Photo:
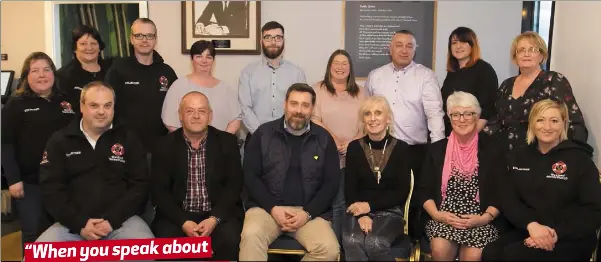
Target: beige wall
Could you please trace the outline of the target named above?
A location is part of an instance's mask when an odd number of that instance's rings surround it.
[[[554,30],[553,35],[551,63],[551,70],[557,71],[565,75],[570,82],[575,96],[584,116],[589,133],[589,143],[595,147],[595,160],[598,166],[601,167],[601,118],[599,103],[601,99],[601,80],[600,76],[601,70],[601,1],[556,1]]]
[[[8,54],[8,61],[1,61],[1,68],[4,70],[15,70],[18,78],[24,60],[31,52],[38,51],[46,51],[45,42],[45,17],[44,2],[40,1],[33,1],[29,2],[21,1],[16,2],[8,1],[2,1],[0,4],[1,18],[0,16],[1,34],[1,52]]]

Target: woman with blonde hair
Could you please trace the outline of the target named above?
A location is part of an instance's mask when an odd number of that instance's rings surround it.
[[[496,141],[478,130],[478,124],[482,110],[476,97],[468,92],[456,91],[447,98],[447,114],[451,122],[452,130],[449,137],[431,144],[424,163],[424,176],[420,184],[420,199],[427,216],[425,230],[427,236],[430,240],[433,261],[450,261],[455,259],[458,253],[460,261],[475,260],[480,260],[482,249],[489,243],[496,240],[503,225],[503,220],[498,218],[500,214],[499,194],[497,190],[497,182],[500,177],[505,175],[506,165],[503,156],[504,152],[496,145]]]
[[[545,99],[534,104],[528,117],[527,142],[528,146],[515,152],[509,159],[509,174],[500,185],[504,193],[504,202],[501,209],[510,222],[517,228],[485,248],[483,257],[487,260],[547,260],[588,261],[597,243],[596,231],[601,225],[601,185],[599,181],[599,171],[591,159],[593,150],[587,143],[569,140],[569,109],[563,101]]]
[[[347,261],[365,261],[369,260],[386,261],[394,261],[390,248],[390,244],[402,235],[404,222],[402,207],[410,191],[410,170],[408,158],[408,144],[391,136],[390,132],[393,121],[392,111],[386,99],[380,96],[373,96],[366,99],[362,104],[359,111],[359,118],[362,128],[367,135],[351,142],[348,146],[346,158],[347,172],[344,190],[348,213],[343,226],[343,246]]]
[[[516,37],[512,42],[510,54],[513,62],[519,66],[520,75],[506,79],[499,88],[496,103],[496,115],[490,119],[485,131],[498,137],[509,151],[526,146],[526,132],[528,128],[528,117],[532,105],[538,101],[548,98],[552,98],[566,103],[570,117],[568,137],[586,143],[588,135],[583,116],[574,96],[570,84],[565,76],[558,72],[541,70],[541,66],[548,58],[548,51],[544,41],[536,32],[525,32]]]

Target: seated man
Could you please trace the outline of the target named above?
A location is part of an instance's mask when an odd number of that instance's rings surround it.
[[[338,259],[339,245],[329,221],[332,216],[332,202],[338,191],[340,175],[338,150],[333,139],[325,129],[310,122],[316,98],[314,91],[309,85],[299,83],[291,85],[286,94],[284,105],[284,117],[264,124],[252,135],[244,156],[244,181],[248,196],[244,224],[241,236],[240,261],[266,261],[268,246],[282,234],[287,234],[296,239],[308,252],[303,260],[333,261]]]
[[[113,122],[115,99],[113,88],[102,82],[91,82],[82,89],[80,100],[81,118],[53,134],[49,140],[40,167],[40,182],[44,204],[48,211],[57,222],[45,231],[36,241],[41,242],[51,242],[108,239],[137,239],[154,237],[148,226],[139,216],[148,198],[149,177],[145,151],[139,139],[131,132],[117,122]]]
[[[242,176],[239,150],[236,137],[231,134],[217,129],[209,125],[212,119],[212,111],[208,98],[200,92],[194,91],[183,96],[178,111],[182,127],[169,134],[158,142],[152,161],[152,178],[151,195],[157,214],[152,226],[153,231],[157,237],[179,237],[212,236],[213,259],[230,261],[238,259],[238,247],[240,239],[242,211],[240,196],[242,188]]]

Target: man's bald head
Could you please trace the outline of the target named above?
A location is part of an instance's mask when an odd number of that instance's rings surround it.
[[[185,133],[190,134],[198,134],[206,131],[208,126],[212,120],[212,111],[208,97],[202,93],[197,91],[193,91],[185,95],[181,99],[179,111],[180,120]]]

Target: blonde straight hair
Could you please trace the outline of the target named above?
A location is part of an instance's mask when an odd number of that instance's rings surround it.
[[[534,132],[536,123],[536,119],[544,112],[549,109],[555,108],[559,110],[563,121],[564,121],[564,127],[560,136],[560,142],[568,139],[567,135],[569,126],[569,118],[568,111],[567,107],[565,103],[550,99],[545,99],[535,103],[532,107],[529,115],[528,122],[527,138],[526,141],[529,145],[533,143],[536,139]]]
[[[364,134],[366,134],[365,127],[364,116],[365,112],[369,111],[375,108],[382,109],[383,113],[387,114],[390,122],[387,128],[389,134],[392,134],[394,129],[393,127],[394,123],[394,116],[390,106],[385,97],[381,96],[371,96],[363,101],[358,112],[359,126],[360,131]]]

